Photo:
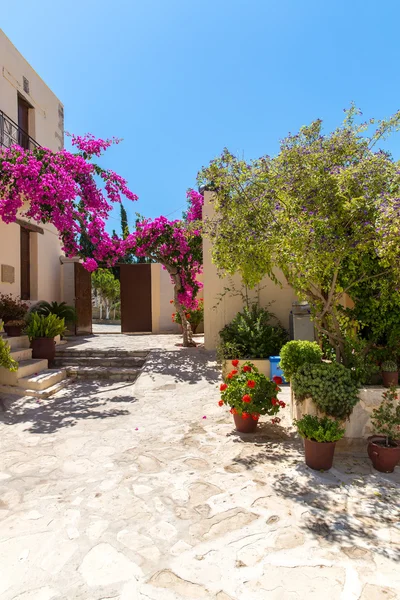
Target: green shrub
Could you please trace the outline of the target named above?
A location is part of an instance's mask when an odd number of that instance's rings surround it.
[[[303,364],[312,363],[321,363],[322,357],[322,350],[316,342],[304,341],[290,341],[284,345],[280,351],[280,367],[284,374],[286,380],[289,381],[292,377]]]
[[[46,316],[33,312],[30,316],[25,332],[28,336],[30,340],[40,338],[53,338],[64,333],[66,331],[64,319],[60,318],[55,315],[50,314]]]
[[[265,359],[271,356],[279,354],[281,347],[285,344],[288,339],[288,333],[269,311],[256,305],[252,305],[250,308],[246,307],[235,316],[231,323],[227,324],[220,332],[220,342],[218,350],[218,356],[224,359],[233,359],[237,358],[244,359]],[[275,324],[270,323],[275,318]]]
[[[292,377],[291,384],[297,401],[301,401],[307,398],[311,398],[320,411],[335,418],[342,419],[349,417],[354,407],[359,400],[358,391],[358,384],[354,379],[351,371],[339,363],[323,363],[319,364],[303,364]]]
[[[76,312],[74,307],[66,304],[65,302],[57,303],[59,302],[53,302],[49,303],[45,301],[41,301],[31,308],[31,312],[36,312],[41,315],[48,316],[46,315],[52,314],[60,318],[64,319],[65,323],[66,322],[76,323]]]
[[[0,337],[0,367],[3,367],[8,370],[15,373],[18,369],[18,364],[11,356],[10,347],[8,343]]]
[[[381,370],[385,372],[395,372],[398,370],[398,366],[397,365],[394,361],[391,361],[387,360],[389,361],[384,361],[381,366]]]
[[[385,391],[382,396],[383,400],[380,406],[372,411],[371,420],[375,432],[384,435],[386,439],[386,446],[390,446],[399,436],[400,420],[400,405],[398,402],[399,397],[397,391],[397,387],[393,384],[389,390]]]
[[[306,414],[299,420],[294,420],[294,424],[298,429],[299,435],[304,438],[318,442],[336,442],[344,436],[345,430],[341,427],[339,422],[325,417],[319,418],[319,417]]]

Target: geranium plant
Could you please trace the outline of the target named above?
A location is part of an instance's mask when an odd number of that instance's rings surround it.
[[[384,392],[382,396],[383,400],[380,406],[372,411],[371,420],[376,433],[385,436],[385,446],[388,447],[393,445],[398,438],[400,438],[400,409],[399,398],[396,386],[392,385],[389,389]]]
[[[21,301],[19,297],[14,297],[10,294],[0,294],[0,319],[6,324],[12,321],[22,321],[21,325],[24,324],[24,318],[26,315],[29,307],[25,302]]]
[[[277,415],[280,409],[285,407],[285,403],[277,399],[277,395],[280,391],[279,384],[283,380],[279,377],[274,377],[272,381],[264,375],[249,361],[245,363],[239,368],[239,360],[236,359],[232,361],[233,370],[226,377],[224,382],[220,385],[221,399],[219,402],[219,406],[227,405],[231,407],[231,414],[240,416],[245,419],[252,418],[257,421],[260,415],[266,415],[273,416]],[[281,420],[276,416],[271,422],[276,423]]]
[[[191,327],[193,333],[196,333],[197,328],[204,319],[204,301],[201,297],[197,302],[197,307],[192,308],[187,310],[186,317]],[[172,315],[172,322],[182,325],[182,320],[179,312],[174,312]],[[172,304],[175,302],[171,299],[170,303]]]

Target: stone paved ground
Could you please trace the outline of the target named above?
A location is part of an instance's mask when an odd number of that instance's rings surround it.
[[[233,431],[230,415],[218,406],[218,375],[210,356],[201,349],[179,349],[165,336],[157,344],[171,349],[152,352],[142,375],[135,384],[74,384],[47,401],[17,400],[0,422],[0,597],[4,600],[84,599],[89,600],[304,600],[389,600],[400,598],[399,467],[392,476],[375,473],[364,455],[338,454],[331,473],[314,473],[304,466],[302,449],[285,417],[279,427],[264,422],[256,435],[238,435]],[[132,338],[118,337],[119,344],[130,345]]]

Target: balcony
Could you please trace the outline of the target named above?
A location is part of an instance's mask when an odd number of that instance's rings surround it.
[[[41,146],[22,129],[0,109],[0,148],[9,148],[16,144],[27,150],[32,150]]]

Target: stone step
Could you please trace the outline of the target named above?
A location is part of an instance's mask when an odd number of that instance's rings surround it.
[[[11,372],[4,368],[0,366],[0,383],[6,385],[19,385],[19,381],[24,378],[28,377],[36,373],[38,373],[48,368],[48,361],[44,359],[31,359],[27,360],[22,360],[19,364],[17,372]]]
[[[29,348],[30,344],[28,336],[18,336],[14,337],[4,336],[3,339],[5,339],[8,343],[11,349],[12,350],[16,349]]]
[[[32,359],[32,349],[30,348],[15,348],[17,349],[11,351],[11,355],[13,359],[19,362],[26,360]]]
[[[62,381],[66,378],[66,373],[65,369],[46,369],[36,374],[18,379],[18,386],[23,389],[32,391],[33,390],[39,391],[46,390],[51,387]]]
[[[90,380],[99,379],[119,381],[135,381],[141,372],[140,369],[125,367],[118,368],[116,367],[99,367],[77,366],[66,367],[67,376],[73,378],[86,379]]]
[[[57,346],[56,349],[56,357],[60,358],[69,357],[117,357],[139,357],[146,358],[149,352],[147,351],[138,351],[118,349],[79,349],[79,347],[61,348]]]
[[[141,368],[145,362],[145,358],[140,356],[128,356],[124,357],[106,356],[100,357],[78,356],[66,356],[60,357],[56,356],[55,366],[62,367],[76,366],[99,367],[124,367]]]
[[[51,396],[64,388],[70,384],[71,380],[63,379],[55,384],[43,390],[27,389],[17,386],[12,386],[0,385],[0,394],[10,394],[20,396],[31,396],[39,398],[47,398]]]

